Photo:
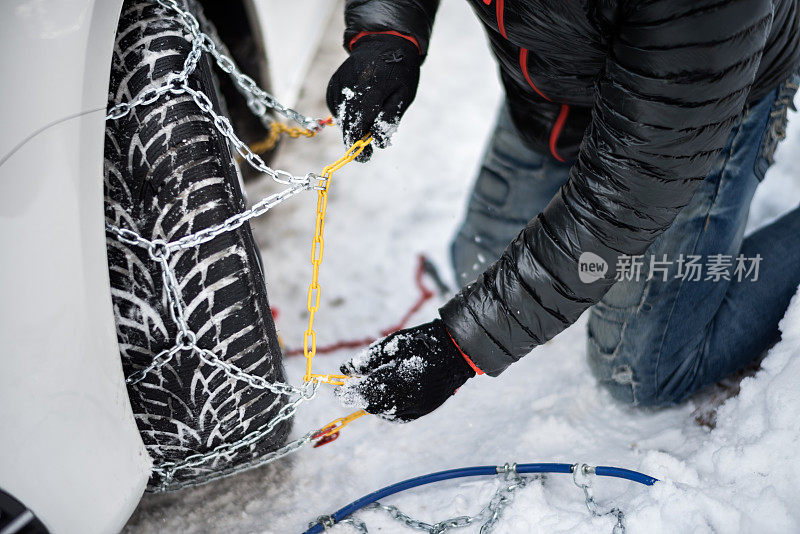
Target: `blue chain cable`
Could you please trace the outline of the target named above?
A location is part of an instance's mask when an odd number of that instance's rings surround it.
[[[387,497],[409,489],[445,480],[460,478],[480,476],[493,476],[507,471],[507,467],[499,466],[474,466],[431,473],[402,481],[375,491],[354,501],[330,515],[321,517],[303,534],[321,534],[325,528],[339,522],[368,505]],[[598,466],[593,469],[593,473],[598,476],[612,477],[624,479],[648,486],[652,486],[658,479],[639,472],[618,467]],[[528,463],[516,465],[516,473],[524,474],[556,473],[571,474],[576,464],[558,463]]]

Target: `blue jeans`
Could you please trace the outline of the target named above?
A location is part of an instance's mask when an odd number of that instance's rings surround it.
[[[793,76],[764,99],[748,108],[732,132],[714,167],[670,228],[655,240],[642,258],[631,260],[642,265],[640,277],[631,272],[613,286],[600,302],[590,309],[587,352],[590,366],[597,378],[619,401],[640,406],[664,405],[682,401],[699,388],[715,382],[747,366],[779,338],[778,324],[800,282],[800,206],[744,239],[744,232],[753,195],[771,162],[776,145],[785,136],[786,112],[797,89],[798,76]],[[452,259],[459,282],[464,286],[495,261],[528,221],[539,213],[568,178],[570,166],[526,147],[515,131],[506,108],[502,108],[468,206],[466,217],[452,244]],[[761,257],[755,281],[755,272],[735,274],[733,265],[727,269],[729,279],[708,272],[715,255],[723,255],[720,264],[733,263],[740,254],[745,260]],[[685,261],[700,255],[693,261],[707,267],[696,281],[697,271],[689,273]],[[754,269],[753,261],[744,261],[745,268]],[[651,265],[660,267],[650,276]]]

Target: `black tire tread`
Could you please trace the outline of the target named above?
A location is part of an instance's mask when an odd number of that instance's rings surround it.
[[[245,207],[236,168],[226,141],[188,95],[167,95],[151,105],[137,107],[125,118],[107,123],[105,158],[106,221],[133,230],[146,237],[174,240],[225,220]],[[204,244],[172,255],[169,260],[180,283],[189,326],[198,335],[198,344],[248,372],[274,381],[286,381],[281,356],[254,241],[248,224]],[[259,390],[225,375],[221,369],[203,364],[190,351],[182,351],[167,365],[129,388],[129,395],[143,440],[155,463],[174,462],[241,440],[246,434],[265,427],[286,400],[266,390]],[[150,363],[156,354],[174,345],[177,328],[170,317],[159,268],[146,251],[109,237],[108,254],[113,303],[123,367],[127,376]],[[168,74],[180,70],[191,46],[180,23],[172,14],[148,0],[128,0],[124,3],[113,58],[109,102],[128,101],[149,85],[162,82]],[[150,479],[149,490],[175,489],[235,472],[258,462],[260,457],[284,444],[291,425],[286,421],[266,440],[202,466],[179,471],[165,489],[157,474]],[[209,60],[205,55],[189,82],[207,94],[220,112],[220,104]]]

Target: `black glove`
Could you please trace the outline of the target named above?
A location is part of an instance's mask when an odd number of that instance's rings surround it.
[[[399,36],[381,34],[365,36],[357,41],[349,57],[332,76],[327,89],[327,101],[328,107],[342,129],[346,147],[370,133],[374,136],[374,144],[381,148],[388,146],[390,138],[404,112],[415,98],[419,78],[421,59],[419,51],[413,43]],[[365,163],[371,156],[373,147],[367,146],[356,160]]]
[[[362,376],[346,381],[345,385],[337,389],[337,394],[345,406],[356,406],[388,420],[404,422],[416,419],[433,411],[441,405],[470,378],[476,374],[457,348],[441,320],[438,320],[395,333],[374,343],[366,350],[340,367],[343,374]]]

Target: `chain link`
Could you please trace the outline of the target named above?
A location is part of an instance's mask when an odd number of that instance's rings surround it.
[[[624,514],[619,508],[613,508],[607,511],[603,511],[595,499],[592,490],[592,480],[589,475],[594,475],[595,471],[594,468],[584,463],[585,464],[573,464],[572,469],[573,481],[575,485],[582,489],[584,493],[586,507],[593,516],[598,517],[608,515],[615,517],[617,521],[613,529],[612,534],[626,534],[626,529],[624,523]]]
[[[516,471],[516,464],[506,464],[498,469],[498,475],[503,477],[500,487],[495,491],[487,505],[477,514],[473,516],[459,516],[450,518],[431,524],[414,518],[404,512],[394,505],[386,505],[376,502],[365,506],[362,510],[377,510],[385,512],[387,515],[410,529],[431,534],[442,534],[451,530],[463,528],[474,524],[481,523],[480,534],[489,534],[495,527],[504,510],[512,503],[515,493],[528,485],[531,481],[543,479],[541,475],[522,477]],[[337,522],[347,524],[361,534],[370,534],[366,522],[354,517],[349,517]],[[331,516],[321,516],[312,525],[319,523],[328,528],[333,525]]]
[[[236,229],[246,222],[265,213],[289,198],[303,191],[314,188],[310,180],[308,183],[296,184],[287,189],[263,199],[247,210],[230,217],[223,222],[178,239],[166,245],[172,251],[191,248],[212,240],[219,235]]]
[[[107,223],[105,225],[106,231],[112,234],[121,242],[130,246],[136,246],[145,248],[149,248],[151,241],[142,237],[137,233],[129,229],[120,228]]]
[[[164,350],[154,357],[151,363],[145,367],[133,373],[126,379],[126,383],[133,385],[137,384],[142,380],[152,371],[158,370],[172,360],[175,355],[183,348],[176,345],[169,349]]]
[[[256,389],[266,389],[278,395],[287,395],[303,394],[303,390],[292,385],[279,382],[270,382],[262,377],[248,373],[240,368],[217,357],[211,350],[196,348],[200,360],[209,365],[220,369],[227,375],[237,380],[244,381],[250,386]]]

